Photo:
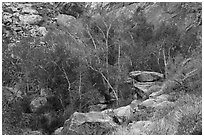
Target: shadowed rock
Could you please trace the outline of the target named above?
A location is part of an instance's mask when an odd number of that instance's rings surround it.
[[[62,132],[63,134],[89,134],[89,133],[86,132],[88,131],[90,130],[93,130],[89,132],[91,133],[90,134],[94,131],[96,127],[94,127],[94,125],[96,126],[97,124],[97,130],[108,130],[113,128],[117,126],[117,124],[113,122],[113,118],[104,113],[99,112],[95,112],[83,113],[75,112],[67,121],[66,119]],[[87,130],[85,133],[84,128]]]

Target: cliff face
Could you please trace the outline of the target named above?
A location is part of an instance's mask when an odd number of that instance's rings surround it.
[[[202,7],[201,3],[182,3],[178,2],[174,3],[147,3],[143,2],[145,3],[135,3],[118,9],[114,10],[109,13],[107,13],[111,16],[120,17],[118,16],[124,15],[128,18],[132,18],[136,10],[139,14],[143,14],[147,20],[147,22],[154,25],[155,30],[163,23],[171,24],[175,24],[180,30],[181,31],[188,31],[191,29],[201,29],[202,21]]]

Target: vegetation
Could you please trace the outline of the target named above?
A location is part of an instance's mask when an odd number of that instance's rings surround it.
[[[117,17],[111,12],[101,8],[96,9],[99,11],[91,11],[89,6],[84,3],[76,3],[64,6],[64,3],[34,3],[34,8],[41,6],[49,7],[43,9],[52,11],[50,15],[46,15],[47,11],[37,9],[43,16],[47,22],[53,17],[60,13],[71,15],[76,17],[70,27],[66,26],[58,25],[54,23],[41,23],[49,30],[45,37],[22,36],[19,42],[13,43],[3,32],[2,47],[2,85],[5,87],[12,87],[22,91],[21,99],[13,95],[14,99],[11,100],[6,97],[9,91],[3,88],[3,103],[2,107],[3,117],[3,134],[23,134],[25,129],[38,130],[45,134],[52,134],[58,127],[63,126],[64,121],[75,111],[82,112],[88,112],[90,105],[99,103],[99,98],[103,98],[108,105],[108,108],[115,108],[129,104],[132,100],[132,96],[134,92],[125,82],[129,72],[136,70],[142,70],[159,72],[165,74],[167,86],[169,81],[176,81],[168,91],[168,93],[178,97],[175,102],[176,105],[164,110],[157,110],[149,112],[144,112],[135,116],[134,121],[149,120],[155,124],[152,134],[200,134],[195,131],[201,132],[202,126],[202,104],[201,99],[202,91],[201,87],[202,79],[201,41],[199,33],[196,27],[188,31],[181,31],[173,21],[169,24],[163,23],[156,27],[147,21],[143,11],[135,11],[132,18],[128,18],[124,15]],[[39,112],[32,113],[29,106],[33,98],[40,94],[43,89],[49,94],[47,106],[40,108]],[[129,131],[126,126],[118,134],[134,134],[134,131]],[[13,29],[8,29],[8,25],[3,24],[3,29],[11,31],[10,37],[14,39]],[[180,13],[184,18],[187,11],[181,8]],[[100,13],[97,17],[92,17],[96,12]],[[187,7],[189,10],[195,8],[193,7]],[[174,128],[179,129],[174,133]],[[112,6],[108,6],[117,9],[117,7]],[[105,134],[102,130],[98,132]],[[76,5],[77,9],[72,7]],[[89,131],[94,133],[98,131]],[[109,133],[109,131],[104,132]]]

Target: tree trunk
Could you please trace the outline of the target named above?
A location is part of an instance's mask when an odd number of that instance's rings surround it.
[[[116,88],[116,92],[117,96],[119,95],[119,91],[118,86],[119,88],[120,75],[121,71],[120,64],[120,60],[121,50],[121,46],[122,45],[118,44],[118,64],[117,62],[118,66],[118,74],[115,90]],[[117,104],[118,106],[118,101],[116,102]]]
[[[81,71],[80,71],[79,84],[79,88],[78,93],[79,91],[79,98],[81,102],[81,88],[82,82]],[[80,101],[79,108],[80,113],[81,111],[81,103]]]
[[[165,80],[167,76],[167,64],[165,52],[165,49],[163,47],[163,53],[164,65],[165,69],[164,78]]]
[[[109,65],[108,60],[109,60],[108,56],[109,48],[108,44],[109,32],[111,27],[111,23],[107,30],[106,37],[106,44],[105,42],[106,46],[106,67],[107,79],[109,82],[109,70],[108,72]]]

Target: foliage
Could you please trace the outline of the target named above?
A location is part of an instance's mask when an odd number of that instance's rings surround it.
[[[157,134],[191,134],[196,131],[200,129],[201,126],[202,128],[201,121],[201,115],[202,111],[201,106],[201,98],[199,98],[194,95],[187,95],[189,94],[181,96],[175,103],[175,106],[168,106],[164,108],[156,110],[156,111],[154,114],[153,119],[154,125],[151,132],[149,133],[154,135]]]
[[[26,127],[30,127],[31,126],[29,122],[30,120],[30,118],[25,116],[23,112],[24,108],[24,106],[22,104],[22,100],[19,98],[14,98],[13,100],[9,100],[7,96],[8,96],[4,88],[3,92],[2,103],[2,119],[3,117],[2,126],[2,134],[10,134],[14,135],[18,134],[22,134],[22,129]]]

